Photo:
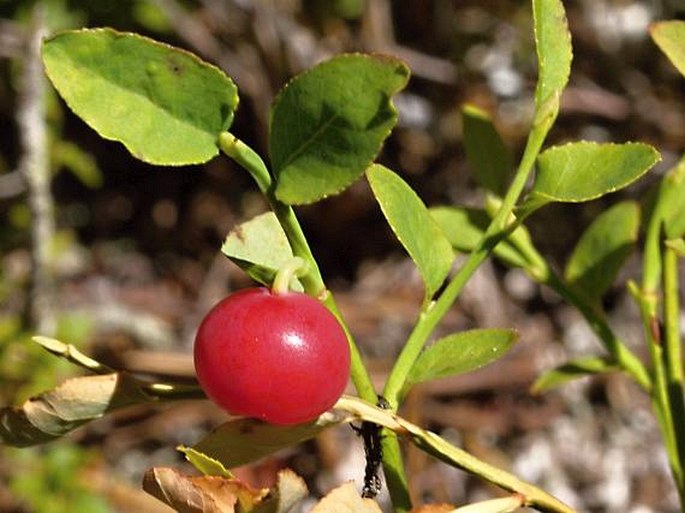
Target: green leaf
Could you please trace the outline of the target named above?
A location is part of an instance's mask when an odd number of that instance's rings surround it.
[[[499,196],[505,196],[513,166],[513,160],[511,154],[493,124],[489,114],[475,106],[468,104],[462,107],[463,139],[467,158],[474,172],[476,179],[481,186]]]
[[[192,448],[192,449],[220,462],[225,468],[233,468],[246,464],[283,449],[313,438],[327,428],[338,424],[345,420],[331,413],[325,413],[313,422],[291,426],[278,426],[262,422],[255,419],[245,418],[229,421],[218,427]]]
[[[558,100],[568,81],[572,58],[571,36],[569,31],[563,4],[560,0],[533,0],[533,12],[536,49],[538,60],[538,80],[536,92],[536,110],[542,110],[543,105],[556,97],[554,101],[554,115],[558,109]]]
[[[671,20],[654,23],[650,28],[651,37],[680,73],[685,76],[685,21],[677,20]]]
[[[44,42],[43,59],[48,76],[69,107],[104,138],[121,142],[136,157],[151,164],[168,165],[198,164],[209,160],[218,153],[216,141],[220,133],[229,128],[238,102],[237,90],[232,80],[219,69],[184,51],[135,34],[123,33],[108,29],[88,29],[60,33]]]
[[[205,475],[226,477],[227,478],[231,478],[235,476],[227,469],[218,461],[210,457],[205,454],[190,447],[181,446],[176,449],[183,453],[186,458],[194,467]]]
[[[473,251],[483,236],[491,220],[485,211],[478,209],[448,206],[438,206],[429,209],[431,215],[436,221],[449,241],[456,250],[464,253]],[[494,249],[495,256],[511,266],[526,268],[528,263],[524,256],[507,239],[499,243]],[[525,238],[530,239],[527,229],[523,225],[516,230]]]
[[[504,329],[477,329],[453,334],[440,339],[424,350],[414,364],[408,376],[407,382],[413,384],[466,373],[477,369],[496,360],[505,354],[517,338],[517,334],[514,330]]]
[[[455,256],[450,243],[419,197],[404,180],[392,171],[378,164],[374,164],[365,172],[373,193],[393,231],[416,265],[425,283],[427,298],[431,298],[439,288],[449,273]]]
[[[685,235],[685,201],[682,200],[685,196],[685,155],[676,166],[666,174],[660,187],[659,196],[659,211],[667,238],[677,238]]]
[[[673,249],[680,258],[685,258],[685,239],[681,238],[677,239],[669,239],[665,241],[665,245]]]
[[[310,203],[339,192],[356,180],[373,161],[397,120],[397,113],[390,98],[407,84],[410,71],[402,62],[391,57],[351,54],[333,58],[294,78],[279,94],[272,109],[269,139],[269,150],[272,166],[276,176],[276,197],[288,205]]]
[[[590,375],[612,372],[620,370],[614,361],[608,357],[583,357],[568,362],[556,368],[546,372],[539,377],[531,387],[532,393],[539,393],[556,387],[573,380]]]
[[[632,251],[637,240],[640,221],[640,209],[637,203],[632,201],[626,201],[615,205],[598,216],[582,235],[568,261],[565,270],[565,277],[571,287],[578,293],[582,295],[592,304],[598,305],[602,297],[614,281],[620,269]]]
[[[582,202],[594,199],[627,186],[648,171],[660,158],[659,153],[651,146],[641,143],[614,144],[610,143],[600,144],[592,142],[578,142],[553,147],[543,152],[538,158],[538,168],[530,200],[536,202]]]
[[[229,233],[223,244],[221,249],[224,254],[244,270],[256,281],[270,287],[277,272],[286,262],[291,260],[293,256],[287,237],[280,224],[273,212],[267,212],[239,225]],[[294,290],[303,291],[302,287],[297,279],[293,279],[291,286]]]

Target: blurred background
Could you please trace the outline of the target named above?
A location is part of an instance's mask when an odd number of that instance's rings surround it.
[[[530,124],[536,67],[529,2],[496,0],[133,0],[48,0],[41,2],[0,0],[0,405],[14,405],[76,373],[76,368],[44,353],[28,340],[35,334],[53,335],[110,365],[154,376],[178,376],[192,381],[191,347],[197,321],[217,299],[251,282],[218,251],[228,230],[267,208],[248,175],[221,156],[202,166],[155,168],[133,159],[120,144],[103,140],[66,108],[47,84],[38,107],[31,89],[31,41],[61,29],[102,26],[140,33],[192,51],[225,70],[239,86],[240,105],[231,131],[265,155],[269,104],[282,84],[295,74],[336,53],[354,51],[390,53],[405,60],[414,74],[408,87],[396,100],[401,119],[378,160],[402,174],[428,204],[480,205],[483,198],[470,173],[461,143],[460,107],[468,101],[490,112],[513,153],[519,156]],[[677,512],[677,498],[646,397],[619,374],[579,381],[543,395],[533,396],[528,389],[538,373],[573,356],[600,353],[600,346],[579,315],[550,292],[532,283],[520,272],[489,261],[476,275],[440,328],[440,334],[475,327],[515,327],[521,340],[507,358],[475,373],[418,387],[409,397],[402,414],[483,458],[538,484],[583,512]],[[536,245],[560,267],[584,228],[607,206],[625,197],[642,198],[685,149],[685,83],[650,40],[647,30],[652,21],[685,17],[684,0],[566,0],[575,54],[569,87],[563,97],[561,115],[547,143],[581,139],[604,141],[640,140],[657,146],[664,160],[650,175],[621,193],[582,205],[550,206],[529,221]],[[0,512],[159,512],[169,510],[139,490],[143,471],[156,464],[188,469],[174,447],[195,442],[226,417],[206,400],[172,405],[135,407],[93,423],[61,441],[30,449],[0,448]],[[421,281],[386,225],[363,179],[339,196],[297,210],[329,286],[334,292],[380,387],[413,322],[422,297]],[[303,476],[316,497],[345,479],[363,479],[363,449],[351,429],[341,429],[241,471],[241,476],[257,486],[272,484],[275,470],[287,465]],[[497,491],[410,448],[405,458],[415,501],[461,504],[493,496]],[[638,315],[622,284],[640,273],[636,253],[605,304],[618,333],[643,355]],[[22,172],[28,156],[43,135],[51,175],[41,183],[31,183]],[[31,119],[42,119],[42,135],[31,131]]]

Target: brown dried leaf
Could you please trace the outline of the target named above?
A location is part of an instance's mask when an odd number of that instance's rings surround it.
[[[456,506],[444,503],[438,504],[428,504],[417,507],[412,509],[409,513],[449,513],[453,512],[456,508]]]
[[[242,511],[249,511],[262,501],[268,492],[267,489],[256,490],[236,479],[230,479],[214,476],[189,476],[181,474],[176,470],[171,468],[157,467],[148,470],[143,479],[143,489],[147,492],[174,509],[179,513],[235,513],[238,504],[242,507]]]
[[[66,381],[54,389],[27,400],[20,408],[7,407],[0,409],[0,440],[6,444],[23,447],[46,442],[61,436],[89,421],[98,418],[115,409],[152,400],[142,389],[136,379],[124,372],[73,378]]]
[[[321,500],[317,504],[309,513],[381,513],[381,509],[374,500],[366,498],[361,498],[353,483],[349,482],[334,489]]]
[[[278,472],[276,486],[271,491],[265,501],[254,509],[251,513],[287,513],[304,498],[307,496],[308,492],[306,484],[302,478],[289,469],[284,469]]]

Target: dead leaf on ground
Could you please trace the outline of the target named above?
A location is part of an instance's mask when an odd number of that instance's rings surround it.
[[[348,482],[334,489],[322,499],[317,504],[309,513],[381,513],[381,509],[373,499],[361,498],[355,486],[352,482]]]
[[[453,512],[456,508],[456,506],[444,503],[437,504],[428,504],[417,507],[412,509],[410,513],[449,513]]]
[[[175,509],[179,513],[235,513],[237,504],[250,509],[261,501],[268,492],[267,489],[256,490],[236,479],[231,479],[215,476],[191,476],[183,475],[173,468],[157,467],[148,470],[143,479],[143,490]]]

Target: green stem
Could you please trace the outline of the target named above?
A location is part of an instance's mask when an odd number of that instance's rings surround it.
[[[670,383],[682,387],[683,381],[683,367],[680,332],[679,284],[678,269],[678,257],[676,252],[668,246],[664,246],[663,270],[664,274],[664,316],[666,351],[667,370]]]
[[[294,277],[298,277],[301,278],[308,273],[308,264],[300,257],[294,256],[281,267],[277,272],[272,284],[271,290],[275,294],[284,294],[290,291],[290,285]]]
[[[206,399],[207,396],[199,386],[178,384],[160,383],[149,384],[141,385],[141,388],[150,396],[158,400],[177,400],[200,399]]]
[[[370,377],[364,365],[358,348],[332,296],[326,288],[321,273],[292,207],[284,204],[275,197],[272,178],[266,165],[259,155],[247,145],[228,132],[224,132],[219,136],[218,143],[221,151],[250,173],[260,190],[264,194],[287,236],[294,255],[301,258],[307,263],[309,272],[300,279],[306,292],[320,299],[339,320],[348,338],[351,352],[351,378],[360,396],[368,401],[376,402],[376,394]]]
[[[435,328],[455,302],[464,286],[478,268],[490,254],[496,245],[510,234],[516,227],[516,223],[510,223],[513,209],[524,188],[531,173],[545,138],[555,118],[554,113],[537,120],[529,136],[520,165],[501,206],[478,244],[470,254],[463,266],[459,269],[438,299],[422,311],[416,324],[397,360],[386,382],[383,394],[394,412],[398,408],[409,371]]]
[[[514,207],[525,186],[548,131],[554,122],[555,114],[536,119],[534,127],[529,136],[519,168],[499,210],[480,241],[461,268],[457,272],[439,298],[422,310],[415,326],[398,357],[387,379],[383,394],[393,412],[398,409],[410,370],[433,331],[456,300],[464,286],[498,243],[516,228],[516,224],[508,224]],[[384,457],[384,470],[390,490],[401,488],[402,482],[393,481],[395,475],[404,475],[399,466],[402,461],[400,447],[396,437],[388,437],[383,441]],[[395,502],[395,495],[392,495],[395,511],[400,512],[408,511],[411,505],[408,495],[403,498],[402,502]]]
[[[683,484],[683,474],[682,439],[683,435],[677,432],[683,427],[676,425],[676,414],[672,402],[673,394],[669,386],[669,366],[666,364],[668,349],[664,350],[658,310],[659,303],[658,294],[666,274],[670,274],[668,280],[677,279],[672,270],[665,272],[661,265],[667,260],[662,253],[661,242],[661,205],[657,203],[647,228],[644,251],[642,289],[633,284],[631,291],[640,309],[644,334],[652,361],[654,379],[651,397],[652,407],[660,428],[674,481],[680,497],[681,505],[685,505],[685,488]],[[669,298],[669,308],[673,307],[673,298]],[[664,297],[670,296],[671,292],[664,291]],[[682,396],[676,400],[678,404],[682,401]],[[673,289],[673,284],[669,284],[669,288]],[[668,329],[675,329],[672,324]],[[670,311],[667,315],[673,315]]]
[[[683,395],[683,366],[680,331],[679,281],[678,274],[678,256],[672,248],[664,245],[663,252],[664,314],[664,349],[663,354],[667,389],[672,411],[671,421],[675,439],[674,441],[677,453],[672,455],[678,459],[678,472],[674,471],[674,475],[681,499],[681,503],[685,506],[685,403]]]
[[[649,392],[652,386],[650,375],[642,362],[615,334],[602,314],[586,302],[582,297],[577,294],[553,271],[545,260],[529,242],[520,238],[510,237],[510,242],[514,245],[530,264],[526,270],[534,280],[551,288],[581,313],[594,333],[598,336],[607,351],[611,354],[622,369],[629,373],[644,390]]]

